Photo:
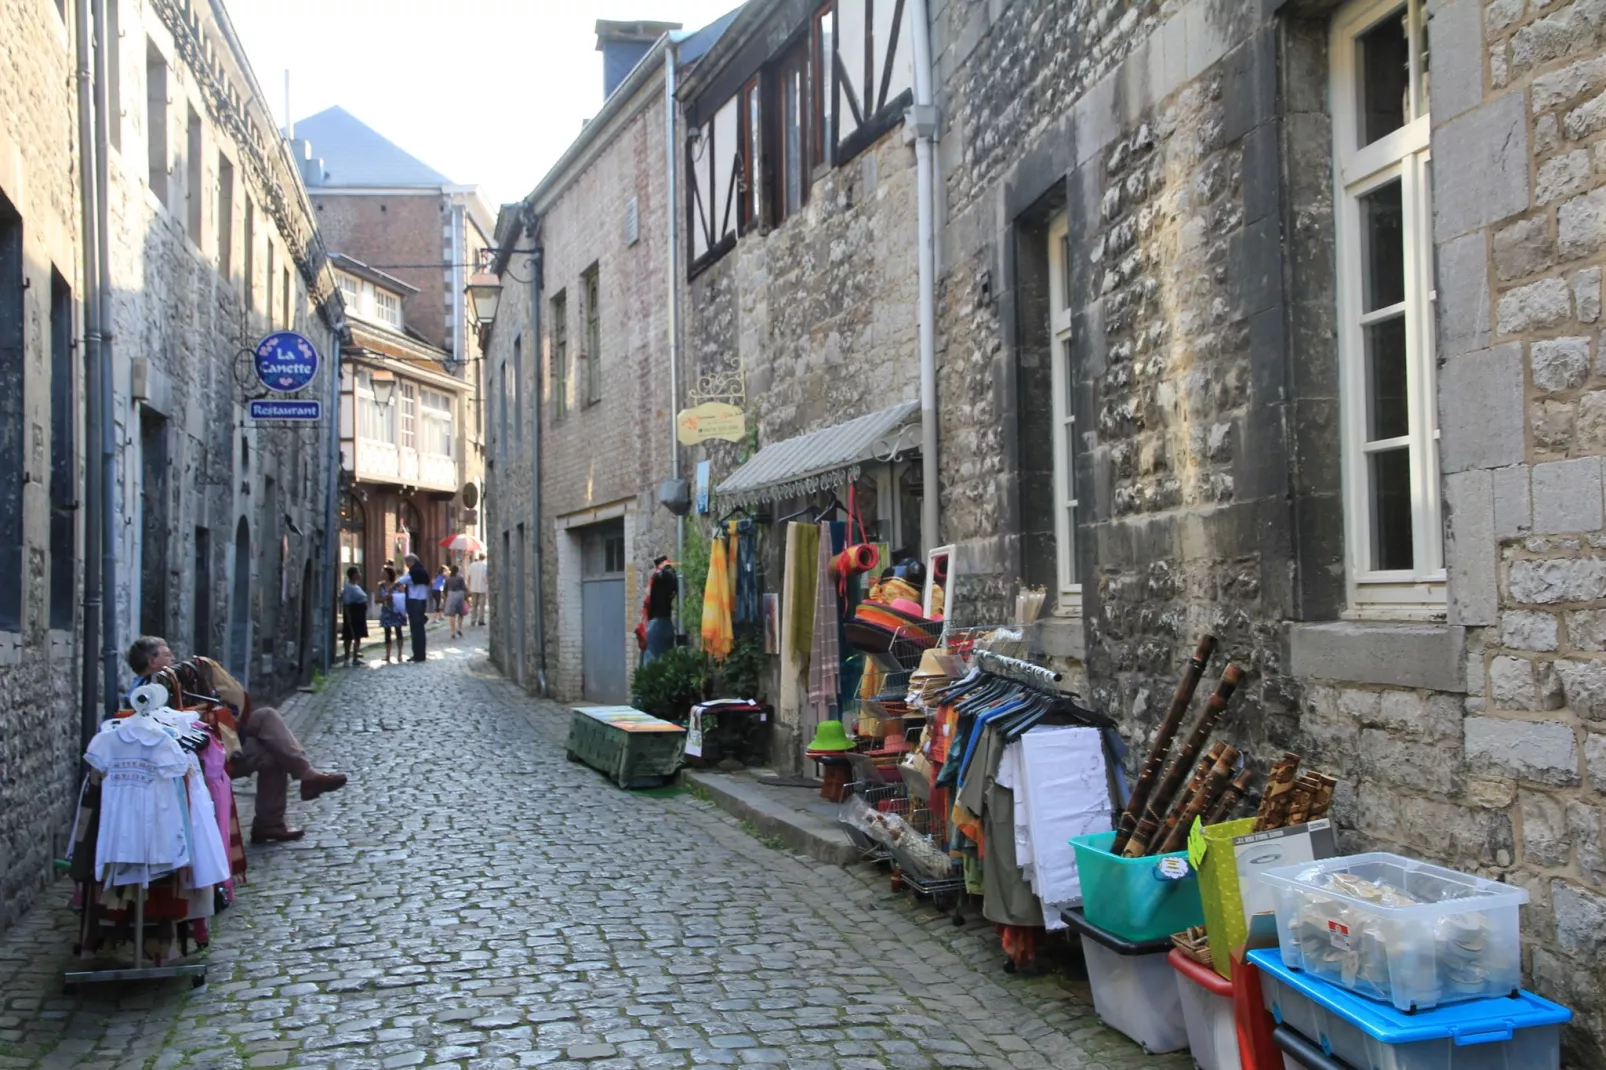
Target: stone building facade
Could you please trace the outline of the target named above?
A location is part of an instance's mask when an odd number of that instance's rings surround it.
[[[312,340],[326,361],[310,392],[325,398],[341,314],[309,204],[220,6],[107,0],[109,269],[114,475],[105,523],[114,526],[116,573],[106,593],[107,628],[119,648],[141,632],[165,635],[180,654],[207,653],[225,660],[265,702],[309,679],[327,631],[328,481],[334,442],[327,423],[305,427],[254,424],[245,417],[253,346],[272,330],[295,329]],[[76,511],[100,464],[86,462],[83,312],[78,298],[88,248],[81,229],[79,167],[90,155],[77,142],[76,47],[89,41],[89,28],[76,26],[73,5],[17,0],[0,8],[0,35],[19,64],[0,92],[0,246],[20,233],[21,270],[0,266],[0,302],[21,301],[20,335],[6,305],[0,321],[26,356],[3,361],[22,372],[17,419],[0,420],[9,433],[4,467],[19,478],[0,515],[21,517],[19,528],[5,533],[0,559],[18,568],[4,586],[21,594],[21,611],[0,623],[6,778],[0,799],[0,925],[12,919],[41,893],[63,848],[79,768],[83,561],[102,548]]]
[[[658,486],[670,471],[675,412],[671,391],[669,208],[664,55],[673,42],[682,69],[703,48],[701,34],[662,36],[608,95],[601,110],[527,199],[501,210],[493,268],[503,287],[487,351],[487,419],[491,461],[487,500],[492,587],[491,657],[506,673],[533,688],[542,683],[558,698],[626,702],[638,655],[634,629],[653,557],[676,554],[675,519],[657,505]],[[541,599],[545,638],[545,664],[537,637],[532,487],[538,414],[541,487]],[[599,22],[599,36],[612,32],[613,24]]]
[[[1605,601],[1596,339],[1605,233],[1594,152],[1606,79],[1606,29],[1590,3],[1290,1],[1260,6],[1176,0],[978,4],[935,0],[928,8],[939,115],[938,301],[941,528],[926,541],[957,546],[951,617],[962,624],[1007,620],[1020,582],[1045,585],[1052,597],[1035,642],[1142,752],[1197,635],[1216,633],[1224,655],[1249,670],[1222,734],[1262,762],[1288,748],[1344,778],[1335,813],[1345,849],[1388,848],[1524,886],[1525,977],[1579,1013],[1565,1040],[1570,1063],[1606,1066],[1599,957],[1606,946],[1606,877],[1598,844],[1606,811],[1600,618]],[[890,131],[812,168],[804,199],[769,179],[786,151],[761,143],[757,210],[692,253],[684,289],[687,375],[737,368],[759,448],[829,426],[915,391],[913,150]],[[750,4],[680,92],[688,129],[710,122],[756,70],[762,111],[822,9],[777,0]],[[824,10],[838,47],[854,18],[841,0]],[[743,459],[723,445],[707,451],[719,480]],[[776,213],[772,196],[807,200],[802,210]]]

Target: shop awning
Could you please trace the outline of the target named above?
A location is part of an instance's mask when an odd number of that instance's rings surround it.
[[[919,402],[906,402],[893,407],[783,441],[767,445],[714,489],[722,505],[748,505],[806,495],[824,489],[831,489],[858,478],[862,463],[888,460],[910,450],[919,443],[911,430],[918,423]]]

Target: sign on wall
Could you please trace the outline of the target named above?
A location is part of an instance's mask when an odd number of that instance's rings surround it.
[[[281,331],[266,336],[256,345],[254,364],[258,380],[268,390],[279,393],[292,393],[303,389],[312,383],[318,370],[319,356],[315,347],[306,337],[291,331]]]
[[[733,404],[717,402],[706,402],[693,408],[683,410],[676,416],[677,434],[680,443],[687,445],[694,445],[710,439],[721,439],[733,442],[740,442],[746,435],[745,417],[741,409]]]

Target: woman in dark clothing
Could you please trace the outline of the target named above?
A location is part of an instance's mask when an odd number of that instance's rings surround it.
[[[343,622],[342,637],[345,649],[345,661],[348,666],[354,665],[362,642],[367,636],[368,593],[357,583],[361,572],[355,565],[346,570],[347,582],[341,593],[341,601]]]

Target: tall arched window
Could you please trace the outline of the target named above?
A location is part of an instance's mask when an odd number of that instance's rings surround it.
[[[360,582],[366,583],[365,556],[366,524],[366,513],[363,505],[354,495],[348,494],[342,500],[340,515],[339,553],[340,573],[337,580],[343,584],[346,568],[354,565],[362,570],[363,578]]]

